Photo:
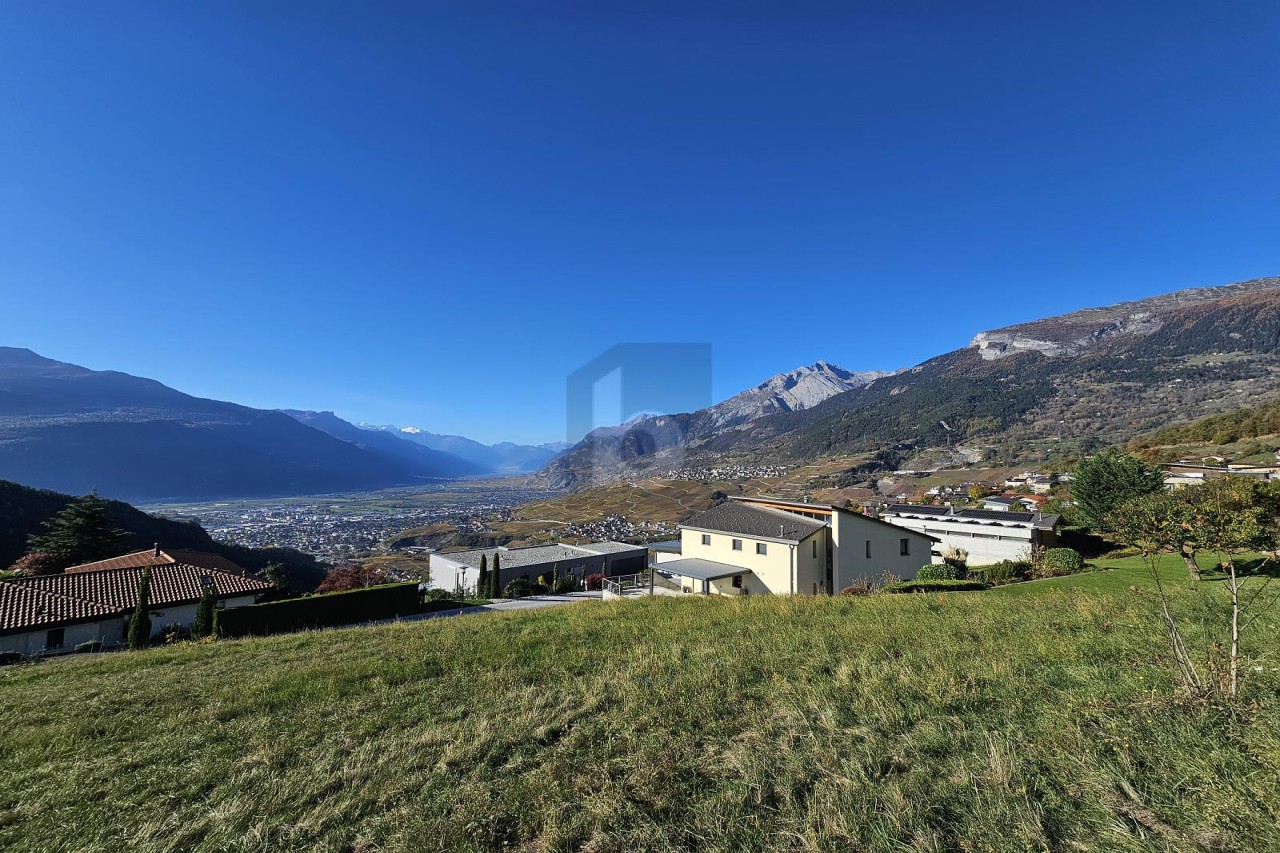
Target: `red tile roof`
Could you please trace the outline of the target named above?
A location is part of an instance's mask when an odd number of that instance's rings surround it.
[[[176,549],[171,551],[147,549],[117,557],[69,567],[66,573],[76,573],[109,569],[151,566],[181,563],[187,565],[219,570],[239,574],[248,574],[246,570],[232,561],[217,554],[187,549]]]
[[[138,586],[143,570],[141,565],[0,581],[0,634],[18,633],[46,626],[98,620],[127,614],[136,607]],[[201,596],[201,576],[212,577],[219,598],[257,594],[272,589],[271,584],[241,574],[183,564],[153,565],[149,601],[150,608],[160,608],[196,603]]]

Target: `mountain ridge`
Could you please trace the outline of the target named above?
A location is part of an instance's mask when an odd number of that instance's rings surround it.
[[[1262,278],[1214,288],[1197,288],[1045,318],[977,334],[969,345],[794,411],[776,411],[727,428],[708,428],[703,412],[673,415],[637,426],[626,433],[576,447],[539,473],[540,482],[572,488],[634,476],[651,476],[673,462],[696,467],[730,462],[795,464],[830,455],[868,455],[890,468],[951,456],[969,463],[977,459],[1015,464],[1074,455],[1168,424],[1280,397],[1280,278]]]
[[[95,489],[112,498],[142,500],[280,496],[369,489],[418,482],[430,472],[312,429],[283,413],[191,396],[154,380],[115,371],[99,371],[41,356],[29,350],[0,346],[0,477],[31,486],[76,494]],[[440,470],[438,477],[454,476],[452,471]]]

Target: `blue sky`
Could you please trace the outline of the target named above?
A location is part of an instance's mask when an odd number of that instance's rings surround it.
[[[963,345],[978,331],[1080,307],[1280,272],[1280,3],[1251,3],[872,3],[340,3],[306,2],[7,3],[0,7],[0,342],[86,365],[147,375],[189,392],[258,406],[332,409],[348,419],[409,424],[482,438],[542,441],[564,437],[565,376],[617,342],[701,341],[713,345],[716,398],[818,358],[855,369],[898,368]]]

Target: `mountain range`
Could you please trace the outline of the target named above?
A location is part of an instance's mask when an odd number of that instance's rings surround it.
[[[152,380],[113,371],[99,371],[42,357],[28,350],[0,347],[0,477],[32,486],[77,494],[96,489],[106,496],[130,500],[191,499],[292,495],[367,489],[482,473],[483,469],[463,459],[388,436],[361,431],[332,416],[315,415],[313,427],[287,414],[190,396]]]
[[[1193,289],[1037,320],[980,333],[965,347],[936,357],[909,369],[881,375],[856,374],[853,386],[792,405],[768,388],[786,384],[786,375],[812,386],[825,378],[824,362],[778,377],[726,402],[696,412],[640,419],[623,430],[597,431],[545,467],[534,479],[538,484],[574,488],[630,476],[652,475],[674,465],[694,466],[712,463],[796,463],[837,454],[866,455],[869,467],[934,467],[981,462],[1016,464],[1070,457],[1174,423],[1280,398],[1280,278],[1265,278],[1225,286]],[[730,402],[746,401],[738,412]]]
[[[0,478],[74,494],[97,489],[107,496],[137,501],[295,495],[370,489],[491,472],[512,473],[538,469],[530,484],[566,488],[706,463],[791,464],[838,455],[862,457],[861,467],[940,467],[981,462],[1012,464],[1068,458],[1166,426],[1280,398],[1280,277],[1195,289],[1056,316],[979,333],[969,345],[900,371],[858,373],[823,361],[776,376],[706,409],[644,418],[594,431],[572,448],[480,442],[409,427],[359,427],[328,412],[263,410],[187,395],[153,380],[54,361],[27,350],[0,347]]]
[[[358,424],[361,429],[390,433],[430,449],[449,453],[473,463],[485,470],[501,474],[515,474],[532,472],[543,466],[569,446],[560,442],[532,445],[504,442],[488,445],[462,436],[433,433],[414,426],[403,426]]]

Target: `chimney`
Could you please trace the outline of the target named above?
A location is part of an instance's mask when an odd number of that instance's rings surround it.
[[[157,541],[154,545],[154,557],[158,559],[161,555],[161,549],[160,545]]]

